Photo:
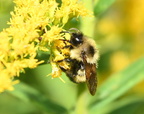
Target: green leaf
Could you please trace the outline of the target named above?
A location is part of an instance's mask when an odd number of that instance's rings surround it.
[[[144,104],[144,96],[136,95],[138,96],[134,95],[130,95],[132,96],[128,96],[121,99],[117,100],[114,102],[113,102],[109,105],[107,105],[109,106],[105,108],[109,109],[106,111],[111,114],[122,114],[122,112],[125,112],[127,114],[132,114],[133,113],[134,114],[135,112],[135,111],[134,106],[136,109],[140,102],[141,105],[141,103]],[[132,110],[133,108],[134,110]],[[144,105],[143,106],[144,108]]]
[[[90,109],[91,113],[93,112],[97,113],[96,112],[100,113],[104,108],[105,107],[110,103],[125,93],[131,88],[138,83],[144,80],[144,57],[138,60],[122,71],[116,74],[115,74],[108,79],[99,89],[97,93],[96,100],[90,105]]]
[[[117,0],[98,0],[98,1],[94,7],[94,13],[96,16],[103,13],[104,12]]]
[[[40,61],[45,61],[41,64],[40,65],[44,64],[48,64],[49,63],[50,53],[51,52],[46,52],[38,50],[36,58],[37,59]]]
[[[9,92],[9,93],[18,98],[26,102],[31,102],[38,107],[43,111],[44,111],[51,114],[63,114],[67,113],[67,110],[63,107],[53,102],[48,98],[39,92],[35,89],[21,82],[21,83],[16,85],[15,88],[15,90],[11,92]]]

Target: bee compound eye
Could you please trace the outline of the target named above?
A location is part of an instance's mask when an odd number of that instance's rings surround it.
[[[83,42],[83,40],[81,36],[77,35],[74,34],[71,38],[70,43],[71,43],[75,46],[77,46]]]
[[[80,42],[81,41],[77,36],[75,39],[76,42]]]

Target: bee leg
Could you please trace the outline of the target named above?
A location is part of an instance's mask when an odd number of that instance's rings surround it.
[[[60,66],[59,66],[62,71],[65,72],[68,70],[64,68]]]
[[[64,41],[64,42],[66,46],[65,46],[61,49],[68,48],[72,49],[73,48],[71,44],[70,46],[71,43],[70,42],[69,40],[63,39],[58,39],[63,41]],[[69,45],[67,45],[66,42],[70,43]]]
[[[70,44],[70,41],[65,39],[58,39],[65,42],[69,42]]]
[[[67,62],[72,62],[73,60],[74,59],[66,58],[65,59],[57,61],[58,62],[66,61]]]
[[[70,63],[70,64],[74,62],[74,60],[69,58],[65,58],[65,59],[57,61],[58,62],[63,62],[64,61]],[[59,66],[62,71],[68,73],[69,72],[70,75],[70,72],[67,70],[69,69],[66,69],[61,66]]]
[[[65,46],[61,49],[68,48],[72,49],[72,46],[71,45],[67,45]]]

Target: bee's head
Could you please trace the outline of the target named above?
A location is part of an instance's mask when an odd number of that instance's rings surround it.
[[[81,33],[78,29],[74,28],[72,28],[68,30],[72,32],[69,33],[71,34],[70,43],[74,46],[78,46],[82,44],[83,42],[83,36],[82,31]]]
[[[78,29],[74,28],[70,28],[72,29],[69,29],[69,31],[63,31],[60,33],[70,33],[71,37],[70,36],[70,41],[69,42],[74,46],[78,46],[82,44],[83,42],[83,36],[82,31],[81,33]]]
[[[80,32],[75,32],[71,33],[70,43],[75,46],[78,46],[83,43],[83,34]]]

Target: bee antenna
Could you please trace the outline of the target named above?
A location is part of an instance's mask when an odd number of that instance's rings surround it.
[[[81,31],[76,28],[71,28],[67,31],[62,31],[59,33],[70,33],[71,34],[75,31],[77,33],[81,33]]]
[[[78,33],[81,33],[81,31],[76,28],[70,28],[69,31],[75,31]],[[69,32],[71,33],[73,32]]]
[[[68,31],[62,31],[59,33],[71,33]]]

